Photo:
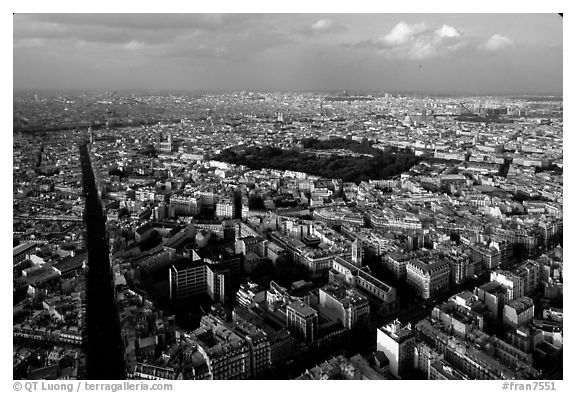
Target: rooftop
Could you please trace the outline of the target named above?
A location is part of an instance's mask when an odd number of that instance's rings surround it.
[[[534,306],[534,303],[532,299],[524,296],[520,298],[512,300],[507,302],[506,305],[513,308],[518,312],[522,312]]]
[[[38,246],[34,243],[23,243],[13,248],[13,257],[16,257],[28,251],[37,247]]]
[[[414,332],[410,323],[404,325],[397,319],[392,322],[379,328],[379,330],[385,333],[389,336],[398,341],[403,341],[409,338],[414,336]]]
[[[318,314],[317,311],[308,305],[302,302],[292,302],[286,307],[292,309],[298,314],[304,317],[308,317],[313,316]]]

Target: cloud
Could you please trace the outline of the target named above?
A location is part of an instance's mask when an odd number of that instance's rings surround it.
[[[409,44],[417,39],[426,29],[425,23],[410,25],[402,21],[395,26],[383,39],[383,42],[392,46],[398,46],[405,45]]]
[[[232,35],[228,34],[203,34],[193,37],[189,36],[185,37],[181,37],[165,47],[165,51],[160,54],[167,57],[195,61],[201,59],[234,60],[244,60],[252,58],[256,55],[265,51],[287,45],[294,42],[291,38],[286,35],[276,31],[267,30],[266,33],[260,28],[256,28],[250,31],[244,31],[240,33]]]
[[[505,36],[499,34],[495,34],[489,38],[484,45],[483,48],[490,51],[495,51],[503,49],[511,46],[515,43],[511,39]]]
[[[459,31],[453,27],[445,24],[443,26],[434,32],[440,37],[445,37],[449,38],[460,37],[461,35]]]
[[[89,26],[93,28],[105,27],[122,29],[161,30],[167,30],[180,29],[187,30],[191,29],[212,30],[220,29],[233,26],[249,19],[253,16],[249,14],[142,14],[138,13],[134,14],[96,14],[85,13],[83,14],[16,14],[15,24],[36,23],[42,23],[63,26],[69,28],[76,26]]]
[[[334,21],[329,19],[320,19],[312,24],[310,27],[311,31],[316,33],[323,34],[337,32],[345,31],[347,27]]]
[[[123,48],[127,50],[138,50],[146,47],[146,45],[141,42],[136,40],[133,40],[127,43],[128,44],[123,45]]]
[[[56,53],[66,47],[89,47],[91,50],[115,54],[120,50],[143,54],[170,58],[227,59],[235,60],[248,58],[256,54],[272,48],[282,46],[292,41],[288,34],[281,33],[272,23],[253,23],[257,15],[243,14],[49,14],[16,14],[14,21],[14,48],[44,47],[46,51],[52,50]],[[331,26],[324,25],[325,30]]]
[[[291,30],[296,36],[310,37],[311,36],[319,36],[343,32],[348,30],[346,26],[342,24],[326,18],[321,19],[317,20],[311,24],[301,26]]]
[[[16,14],[14,18],[14,42],[16,46],[21,39],[38,38],[52,40],[86,41],[90,43],[127,44],[133,41],[149,44],[169,43],[178,37],[202,33],[207,34],[231,34],[252,29],[251,22],[255,16],[248,14]]]
[[[362,48],[374,48],[388,57],[398,59],[418,60],[437,57],[446,56],[462,49],[469,45],[470,41],[456,28],[445,24],[436,29],[427,27],[425,23],[411,24],[402,21],[383,37],[375,39],[366,40],[351,44],[344,44],[344,46]]]

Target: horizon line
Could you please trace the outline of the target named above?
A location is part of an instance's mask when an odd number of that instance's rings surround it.
[[[168,93],[172,92],[183,93],[201,93],[205,94],[216,93],[220,94],[233,93],[318,93],[322,94],[331,93],[341,93],[346,92],[350,93],[373,94],[395,94],[418,95],[465,96],[520,96],[563,97],[563,92],[485,92],[455,91],[451,92],[443,91],[438,91],[434,92],[430,91],[400,90],[370,89],[265,89],[237,89],[215,88],[118,88],[101,87],[81,88],[57,88],[51,87],[33,88],[28,87],[24,88],[13,88],[13,93],[28,92],[103,92],[126,93],[164,92]]]

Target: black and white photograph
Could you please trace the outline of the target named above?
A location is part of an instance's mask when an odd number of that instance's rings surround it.
[[[12,391],[189,391],[193,384],[178,385],[177,380],[371,380],[375,389],[402,388],[398,381],[464,381],[463,390],[480,380],[498,380],[493,391],[564,390],[563,188],[563,12],[528,12],[333,12],[328,5],[319,12],[195,12],[193,5],[182,12],[13,12],[12,19],[12,244],[13,250]],[[452,385],[436,382],[407,386],[443,391]],[[258,385],[239,385],[231,389],[255,389]]]

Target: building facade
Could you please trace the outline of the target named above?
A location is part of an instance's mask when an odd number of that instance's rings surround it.
[[[398,319],[377,329],[377,350],[383,352],[390,362],[390,372],[394,377],[399,378],[405,377],[408,370],[413,367],[414,355],[415,337],[410,323],[404,325]]]
[[[312,343],[318,338],[318,314],[316,310],[302,302],[292,302],[286,308],[286,322],[288,331],[295,337],[307,343]]]
[[[419,293],[422,298],[427,299],[442,291],[448,289],[450,276],[450,267],[448,261],[436,261],[425,263],[416,259],[407,263],[407,283],[411,286]]]

